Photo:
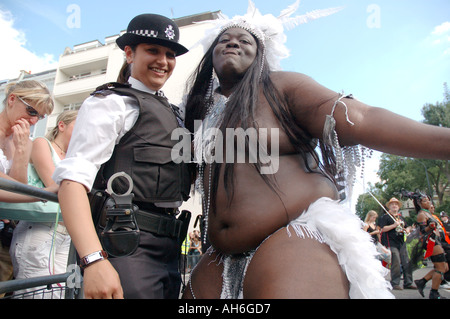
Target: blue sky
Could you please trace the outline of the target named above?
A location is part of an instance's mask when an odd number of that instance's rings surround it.
[[[450,82],[450,1],[446,0],[301,0],[298,15],[312,10],[342,6],[343,10],[334,15],[316,20],[287,32],[288,40],[287,45],[292,55],[281,63],[284,70],[305,73],[332,90],[350,93],[367,104],[383,107],[414,120],[422,120],[421,109],[424,104],[443,100],[443,82]],[[62,0],[3,0],[0,4],[0,40],[2,44],[0,55],[0,80],[16,77],[21,69],[37,72],[54,67],[65,48],[94,40],[104,41],[105,37],[117,34],[126,28],[130,20],[138,14],[151,12],[177,18],[209,11],[220,11],[229,16],[245,14],[248,4],[247,0],[208,1],[200,0],[130,1]],[[262,14],[272,13],[276,16],[296,0],[253,0]],[[75,12],[72,8],[79,10],[79,25],[69,25],[68,20]]]
[[[443,100],[443,82],[449,82],[450,74],[450,1],[444,0],[301,0],[298,15],[316,9],[343,6],[343,10],[334,15],[305,24],[287,32],[288,40],[287,45],[291,52],[291,57],[283,61],[282,65],[285,70],[305,73],[331,89],[351,93],[368,104],[387,108],[402,115],[418,120],[422,119],[420,110],[425,103],[432,103]],[[140,13],[153,12],[176,18],[208,11],[220,10],[229,17],[246,12],[248,0],[208,1],[193,0],[139,1],[133,0],[128,3],[123,1],[67,0],[3,0],[0,4],[0,11],[6,12],[14,30],[20,32],[21,48],[40,58],[44,65],[56,62],[66,47],[98,39],[102,42],[105,37],[116,34],[125,29],[131,18]],[[21,63],[26,70],[26,58],[19,58],[19,51],[4,47],[0,62],[0,79],[17,76]],[[253,0],[263,14],[271,13],[277,15],[296,0],[281,0],[275,1]],[[79,26],[71,26],[67,21],[73,13],[73,5],[79,9]],[[13,65],[18,65],[12,76],[4,71]],[[42,71],[37,65],[31,72]]]

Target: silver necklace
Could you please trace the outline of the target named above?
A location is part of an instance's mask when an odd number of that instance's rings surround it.
[[[198,172],[199,172],[196,183],[196,187],[202,197],[204,220],[204,240],[205,245],[208,231],[208,218],[210,210],[211,200],[212,172],[212,167],[210,167],[208,174],[207,188],[208,193],[206,195],[204,184],[205,180],[205,169],[207,162],[211,164],[212,162],[212,152],[215,146],[215,136],[211,129],[220,127],[223,119],[223,113],[230,98],[214,92],[210,103],[207,108],[207,113],[200,127],[195,134],[194,141],[194,146],[197,159]]]

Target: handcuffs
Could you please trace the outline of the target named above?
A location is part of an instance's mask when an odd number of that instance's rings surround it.
[[[135,215],[139,208],[131,202],[135,196],[132,192],[133,186],[133,182],[130,176],[123,172],[118,172],[110,177],[107,183],[107,193],[110,195],[105,204],[106,210],[106,224],[100,235],[100,240],[105,251],[110,255],[114,257],[121,257],[130,255],[135,252],[139,244],[140,232]],[[129,189],[123,194],[116,194],[112,187],[114,179],[123,177],[129,182]]]

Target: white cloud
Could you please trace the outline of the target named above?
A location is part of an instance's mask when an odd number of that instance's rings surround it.
[[[428,37],[427,41],[429,40],[433,46],[434,46],[440,50],[442,50],[441,53],[443,57],[447,58],[450,52],[450,22],[448,21],[447,21],[435,27],[431,33],[429,39]]]
[[[2,50],[0,50],[0,80],[4,80],[18,77],[21,70],[30,71],[33,73],[49,70],[57,67],[57,62],[53,55],[45,54],[40,56],[28,50],[25,46],[27,41],[25,33],[15,28],[13,15],[8,11],[4,11],[0,10],[0,43],[2,43]]]
[[[435,45],[440,45],[448,43],[450,43],[450,22],[445,22],[435,27],[431,34],[432,43]]]
[[[440,25],[435,27],[435,28],[432,33],[434,35],[442,35],[447,33],[450,32],[450,22],[445,22]]]

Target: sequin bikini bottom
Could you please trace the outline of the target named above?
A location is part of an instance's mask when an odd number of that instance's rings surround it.
[[[327,198],[321,198],[312,204],[307,211],[303,212],[300,216],[278,231],[286,230],[289,236],[297,236],[301,238],[310,238],[329,245],[331,249],[337,256],[340,265],[349,280],[350,286],[349,297],[357,299],[368,298],[373,299],[394,298],[390,291],[391,287],[389,283],[385,278],[388,272],[376,258],[378,254],[369,234],[362,230],[362,221],[346,207],[338,202]],[[224,255],[210,246],[208,254],[218,253],[218,264],[223,263],[223,276],[221,299],[243,299],[243,284],[247,269],[253,257],[258,249],[240,255]],[[195,293],[189,280],[189,289],[195,299]]]

